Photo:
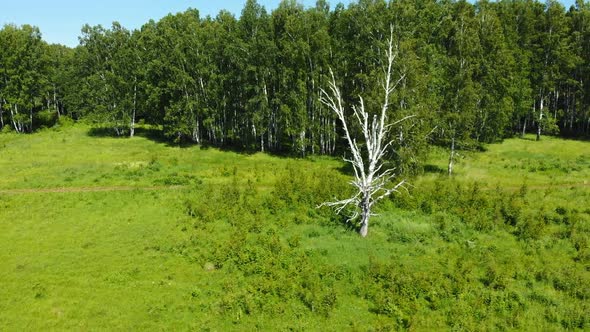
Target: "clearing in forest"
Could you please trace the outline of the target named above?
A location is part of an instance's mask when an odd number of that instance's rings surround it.
[[[329,209],[316,209],[317,204],[347,193],[350,174],[342,173],[343,164],[338,158],[318,157],[295,159],[222,151],[212,148],[172,146],[140,136],[129,139],[89,136],[87,127],[80,125],[58,131],[49,129],[33,135],[0,134],[0,325],[5,330],[124,329],[298,330],[439,329],[517,329],[536,330],[589,329],[590,199],[590,166],[589,143],[548,138],[538,142],[514,138],[487,147],[485,152],[460,152],[452,180],[444,175],[447,151],[434,150],[423,175],[411,181],[410,195],[397,195],[379,205],[370,235],[364,240]]]

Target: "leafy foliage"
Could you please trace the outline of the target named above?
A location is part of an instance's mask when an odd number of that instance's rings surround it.
[[[76,119],[85,118],[112,129],[117,135],[134,134],[135,123],[142,121],[162,127],[165,136],[171,141],[204,143],[255,151],[269,151],[304,156],[310,154],[335,154],[344,151],[341,129],[332,113],[319,102],[320,90],[327,86],[329,67],[342,79],[343,101],[353,105],[359,94],[365,96],[366,107],[373,112],[378,109],[379,97],[369,93],[378,90],[383,44],[392,25],[401,56],[393,71],[406,73],[405,79],[392,97],[392,123],[411,114],[417,117],[393,135],[397,136],[395,151],[389,158],[404,174],[419,171],[428,144],[450,146],[453,141],[459,149],[532,131],[542,134],[589,135],[589,84],[585,84],[590,41],[589,7],[581,1],[568,10],[555,1],[540,3],[535,1],[465,2],[360,1],[333,8],[325,1],[318,1],[315,7],[306,8],[294,1],[284,1],[270,13],[255,0],[248,0],[238,18],[223,10],[215,17],[201,17],[198,10],[192,9],[144,24],[140,29],[131,32],[115,21],[110,28],[84,25],[78,48],[44,44],[37,27],[5,25],[0,34],[2,45],[9,45],[0,51],[0,127],[9,126],[19,132],[29,132],[44,126],[44,117],[33,115],[47,110]]]

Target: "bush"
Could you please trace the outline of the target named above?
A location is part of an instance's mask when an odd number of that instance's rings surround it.
[[[57,112],[50,110],[46,110],[38,112],[34,115],[33,119],[33,123],[36,129],[45,128],[49,128],[55,126],[58,120],[58,116]]]
[[[231,281],[226,284],[225,291],[218,304],[219,313],[231,317],[267,314],[272,315],[284,314],[287,309],[286,303],[291,303],[289,310],[293,310],[293,303],[300,304],[301,315],[312,313],[325,317],[330,316],[338,304],[339,295],[334,286],[339,274],[332,265],[317,265],[317,257],[302,248],[300,236],[283,237],[280,232],[282,222],[270,222],[276,219],[273,208],[277,208],[277,201],[285,203],[284,208],[288,210],[309,209],[315,211],[314,201],[322,196],[319,183],[326,180],[306,175],[302,172],[287,169],[284,175],[280,176],[272,193],[264,195],[257,191],[251,182],[239,182],[237,177],[233,177],[230,183],[213,186],[205,185],[198,190],[193,190],[184,204],[185,215],[195,225],[192,229],[182,226],[193,234],[190,239],[207,238],[207,246],[190,243],[186,243],[189,250],[182,253],[204,266],[208,263],[221,270],[232,275]],[[210,238],[209,234],[221,228],[230,235]]]
[[[417,210],[429,215],[437,215],[441,213],[458,217],[461,221],[479,231],[490,231],[503,226],[516,226],[520,219],[522,212],[528,204],[526,198],[526,187],[514,194],[509,194],[500,188],[490,189],[481,189],[485,186],[478,182],[465,185],[446,179],[439,179],[433,183],[432,187],[425,187],[412,190],[409,195],[404,194],[396,197],[394,201],[397,206],[404,209]]]
[[[308,172],[290,163],[285,169],[277,178],[274,184],[271,194],[266,200],[265,205],[273,214],[278,214],[286,211],[300,222],[320,215],[326,217],[341,219],[329,208],[318,209],[317,207],[323,203],[345,197],[350,197],[353,188],[348,184],[343,176],[336,174],[332,170],[320,169]]]
[[[415,207],[412,216],[430,215],[422,222],[378,223],[378,235],[361,247],[351,239],[324,247],[322,241],[342,240],[339,236],[329,237],[320,227],[304,225],[293,233],[291,227],[303,222],[327,220],[335,214],[316,210],[315,206],[341,191],[350,190],[344,179],[332,176],[329,171],[305,171],[290,165],[279,172],[270,192],[259,192],[253,180],[241,180],[229,170],[222,184],[204,185],[191,191],[184,205],[186,222],[189,240],[173,249],[200,266],[205,266],[228,279],[214,306],[221,315],[237,324],[239,320],[271,316],[302,317],[313,315],[322,319],[333,317],[350,302],[370,310],[365,315],[375,329],[393,330],[404,329],[492,329],[505,330],[525,328],[535,311],[554,327],[585,328],[588,324],[582,314],[584,307],[570,312],[560,306],[564,303],[581,305],[588,297],[588,281],[582,266],[587,260],[588,215],[565,205],[535,209],[536,195],[544,192],[529,193],[526,186],[515,192],[508,192],[499,188],[491,189],[480,183],[461,184],[453,181],[439,180],[431,186],[414,189],[412,195],[401,195],[393,200],[398,206]],[[360,249],[362,255],[369,255],[368,263],[362,258],[358,265],[332,260]],[[571,268],[560,271],[564,261],[573,264]],[[551,237],[558,230],[562,237]],[[543,293],[548,287],[553,292]]]
[[[1,133],[9,133],[13,131],[13,129],[10,125],[6,124],[5,125],[0,132]]]
[[[544,234],[546,223],[546,216],[541,212],[533,212],[527,211],[523,216],[517,223],[516,228],[514,232],[517,237],[521,240],[537,240],[541,238]]]
[[[68,128],[73,126],[75,123],[75,122],[71,117],[64,115],[63,115],[58,118],[56,123],[54,127],[55,128],[59,131],[62,129]]]

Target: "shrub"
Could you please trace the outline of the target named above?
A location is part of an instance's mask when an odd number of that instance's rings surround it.
[[[52,127],[56,124],[58,120],[58,116],[57,112],[50,110],[45,110],[37,113],[33,116],[33,125],[34,123],[36,129],[43,128],[48,128]]]
[[[64,115],[63,115],[59,117],[57,121],[57,127],[62,128],[67,128],[72,126],[76,123],[75,122],[71,117]]]
[[[0,132],[1,133],[9,133],[13,131],[13,129],[10,125],[6,124],[2,129]]]
[[[540,212],[533,212],[527,211],[518,222],[514,234],[521,240],[537,240],[541,238],[544,234],[546,218],[547,217]]]
[[[446,179],[437,179],[432,186],[415,189],[408,195],[399,195],[394,201],[399,208],[414,210],[418,209],[426,214],[435,215],[442,213],[455,216],[468,225],[479,231],[490,231],[504,225],[511,226],[516,226],[521,217],[522,212],[528,203],[526,197],[526,188],[516,193],[510,195],[500,188],[483,190],[484,185],[478,182],[465,185]]]

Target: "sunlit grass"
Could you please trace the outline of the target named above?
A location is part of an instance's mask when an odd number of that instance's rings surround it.
[[[400,195],[379,205],[367,239],[361,238],[328,209],[315,209],[320,201],[346,194],[348,175],[340,173],[341,161],[324,157],[301,159],[281,158],[260,153],[244,154],[196,146],[178,147],[145,137],[117,138],[88,135],[90,128],[80,125],[60,131],[48,130],[32,135],[0,135],[0,328],[4,330],[369,330],[511,329],[532,330],[588,329],[590,187],[581,185],[589,175],[588,143],[547,138],[540,142],[516,139],[488,146],[485,153],[462,153],[453,179],[432,172],[412,181],[412,196]],[[446,150],[435,150],[429,163],[445,170]]]
[[[523,185],[538,186],[590,185],[590,143],[585,141],[565,140],[552,137],[543,137],[541,141],[535,141],[534,136],[530,135],[523,139],[517,138],[507,139],[501,144],[486,145],[486,153],[467,151],[458,151],[459,157],[454,172],[457,181],[481,181],[493,185],[499,185],[505,187],[518,187]],[[448,151],[440,148],[436,148],[430,161],[431,165],[435,166],[440,170],[446,171],[448,159]],[[436,176],[430,174],[430,178]]]

